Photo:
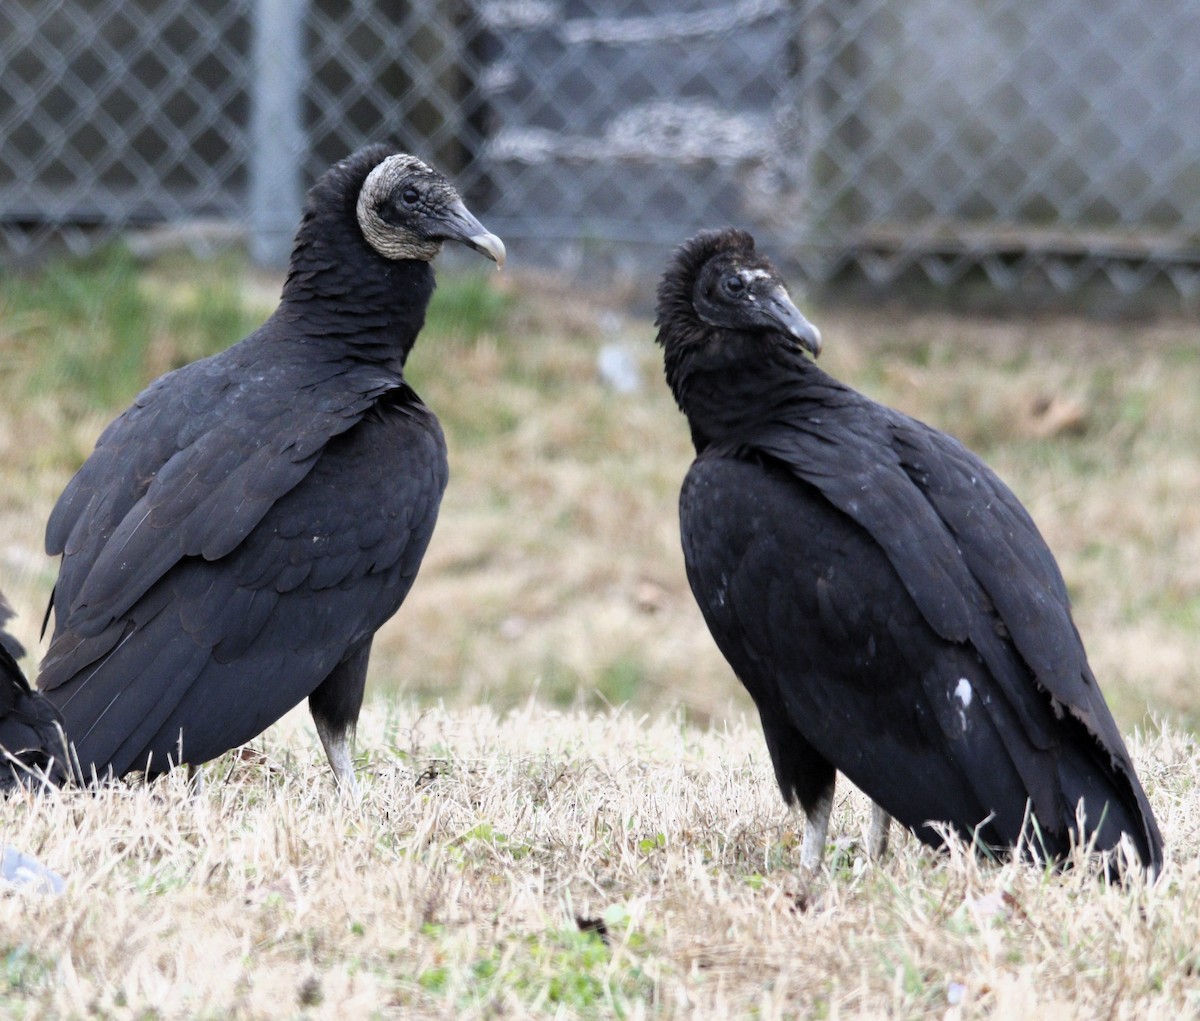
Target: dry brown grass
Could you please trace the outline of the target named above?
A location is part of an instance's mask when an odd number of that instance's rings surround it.
[[[302,712],[269,733],[250,756],[223,760],[198,798],[175,776],[150,788],[12,800],[0,807],[0,838],[37,854],[70,879],[63,898],[2,897],[0,1012],[10,1016],[195,1017],[383,1016],[1124,1018],[1198,1016],[1197,746],[1174,727],[1133,746],[1173,858],[1157,888],[1110,889],[1085,870],[1059,876],[924,852],[909,839],[878,869],[844,842],[811,891],[797,885],[797,835],[781,806],[749,704],[709,639],[684,581],[675,514],[677,488],[691,457],[686,427],[662,384],[651,324],[607,302],[518,274],[495,279],[517,297],[497,326],[469,341],[430,337],[416,350],[411,375],[448,430],[453,475],[433,544],[411,599],[378,639],[359,748],[365,756],[363,805],[340,804]],[[1095,669],[1126,728],[1143,719],[1147,703],[1165,718],[1196,724],[1200,621],[1200,353],[1194,323],[1104,324],[1059,317],[1015,321],[817,308],[829,370],[871,394],[959,435],[988,458],[1025,501],[1061,560]],[[17,632],[32,650],[55,568],[40,552],[44,520],[71,472],[117,407],[66,406],[54,389],[31,394],[17,387],[40,347],[61,342],[51,314],[12,318],[0,306],[0,466],[0,585],[20,612]],[[643,367],[643,391],[618,397],[597,382],[596,351],[608,341],[626,342]],[[197,352],[176,340],[170,319],[154,326],[140,381]],[[196,304],[195,289],[162,270],[143,282],[156,303]],[[862,799],[846,794],[835,817],[836,832],[856,839],[866,823]],[[576,916],[607,919],[610,946],[577,931]],[[277,291],[271,281],[253,287],[256,308]],[[595,711],[603,701],[631,704],[624,712]]]
[[[1013,1019],[1190,1017],[1200,1010],[1200,867],[1196,860],[1200,750],[1177,731],[1134,743],[1133,752],[1161,819],[1172,857],[1158,886],[1113,888],[1086,868],[1050,876],[1022,864],[981,864],[965,853],[935,854],[904,836],[880,866],[862,860],[867,803],[856,792],[842,791],[825,870],[806,888],[796,872],[799,833],[778,798],[757,724],[741,718],[704,730],[674,717],[522,707],[500,716],[485,708],[450,711],[399,704],[369,708],[361,730],[363,798],[357,806],[339,800],[310,729],[298,713],[242,754],[211,765],[203,793],[192,795],[181,773],[150,786],[13,799],[0,805],[0,834],[67,876],[67,891],[58,899],[18,893],[0,897],[3,1013],[15,1017],[195,1018],[374,1017]],[[579,929],[579,919],[604,919],[607,941]]]

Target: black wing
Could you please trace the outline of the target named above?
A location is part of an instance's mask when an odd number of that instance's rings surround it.
[[[683,513],[692,533],[689,563],[724,562],[744,579],[737,622],[718,626],[731,648],[744,628],[748,648],[724,650],[740,675],[756,670],[770,689],[809,701],[788,711],[798,729],[830,728],[810,741],[879,803],[917,831],[926,819],[945,819],[967,831],[989,812],[999,813],[990,837],[1013,844],[1027,797],[1042,822],[1066,838],[1078,799],[1110,807],[1111,834],[1126,828],[1148,861],[1159,861],[1162,842],[1117,728],[1089,669],[1056,563],[1022,506],[994,474],[955,440],[841,389],[818,420],[776,425],[753,441],[763,466],[733,465],[747,452],[715,447],[698,459],[685,491]],[[701,520],[715,514],[732,532],[754,507],[715,510],[717,497],[761,502],[762,544],[739,556]],[[715,581],[711,578],[694,587],[712,627]],[[806,663],[806,671],[794,674],[789,663]]]
[[[115,484],[87,464],[60,503],[69,509],[51,523],[50,544],[66,548],[56,599],[56,630],[38,682],[62,711],[85,774],[110,767],[118,774],[145,766],[148,754],[164,769],[167,760],[201,762],[251,738],[301,700],[398,608],[414,577],[432,530],[447,475],[444,444],[435,420],[406,386],[394,384],[383,400],[326,396],[305,408],[305,389],[291,386],[281,398],[277,379],[259,402],[237,401],[206,413],[216,424],[199,433],[182,421],[165,465],[122,507],[111,495],[138,477],[128,466],[144,457],[136,422],[110,429],[100,446],[119,467]],[[152,389],[143,407],[170,422]],[[132,437],[131,449],[122,455],[121,440]]]
[[[379,395],[398,385],[398,378],[371,371],[349,372],[344,365],[309,364],[280,357],[278,345],[265,346],[260,339],[273,324],[270,320],[258,333],[225,352],[184,367],[157,380],[101,436],[94,451],[63,492],[48,521],[46,540],[47,553],[64,555],[55,588],[56,634],[66,627],[81,635],[98,633],[127,612],[177,561],[190,555],[218,560],[239,544],[275,502],[308,474],[326,440],[353,426]]]

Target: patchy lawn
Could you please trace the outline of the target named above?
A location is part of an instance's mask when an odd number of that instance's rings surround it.
[[[500,714],[486,708],[447,710],[379,700],[367,708],[360,732],[362,803],[341,801],[311,729],[299,712],[250,747],[208,766],[203,793],[192,794],[181,772],[152,785],[0,802],[0,833],[67,877],[60,897],[0,896],[0,1008],[11,1017],[192,1018],[963,1018],[1032,1019],[1190,1017],[1200,1010],[1200,868],[1195,854],[1200,813],[1200,755],[1193,739],[1174,731],[1133,742],[1132,750],[1169,843],[1169,862],[1159,884],[1113,888],[1086,867],[1056,875],[1018,864],[983,865],[961,851],[939,855],[898,833],[882,865],[863,860],[868,802],[843,783],[823,871],[806,886],[797,873],[801,827],[783,809],[756,721],[739,717],[717,727],[697,728],[679,715],[644,717],[629,711],[558,710],[531,704]]]
[[[650,321],[627,313],[626,295],[588,295],[521,271],[483,277],[445,272],[409,376],[446,427],[453,476],[423,571],[406,605],[378,636],[359,746],[365,795],[359,806],[339,802],[303,712],[210,769],[203,794],[190,795],[182,778],[95,794],[68,793],[0,804],[0,838],[36,855],[69,879],[62,898],[0,897],[0,1006],[7,1017],[744,1017],[1133,1018],[1200,1014],[1197,749],[1187,729],[1200,721],[1200,350],[1194,322],[1105,323],[1060,316],[1005,319],[809,307],[827,342],[823,366],[864,391],[957,435],[983,455],[1026,503],[1060,560],[1094,668],[1125,731],[1163,719],[1130,745],[1164,830],[1171,862],[1157,887],[1110,888],[1085,869],[1062,875],[926,852],[908,838],[878,868],[861,860],[866,802],[843,787],[825,872],[807,887],[797,878],[798,834],[781,806],[751,706],[712,644],[687,588],[677,541],[676,494],[691,457],[687,430],[664,385]],[[145,267],[116,252],[0,281],[0,579],[35,671],[39,626],[56,568],[41,552],[42,528],[55,499],[104,426],[154,375],[237,340],[270,312],[280,284],[231,261],[163,260]],[[596,358],[606,344],[622,349],[642,375],[638,392],[617,395],[600,381]]]

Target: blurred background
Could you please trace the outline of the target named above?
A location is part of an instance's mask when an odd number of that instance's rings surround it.
[[[273,309],[306,187],[330,164],[366,142],[386,140],[439,166],[510,251],[504,274],[484,276],[448,251],[427,329],[408,370],[448,432],[453,479],[420,581],[375,648],[372,690],[449,701],[629,702],[710,719],[752,710],[710,641],[684,581],[674,504],[691,455],[686,427],[665,389],[647,310],[668,251],[700,226],[746,226],[787,270],[828,342],[821,364],[853,385],[962,438],[993,464],[1028,506],[1061,561],[1093,663],[1123,726],[1164,715],[1200,722],[1196,664],[1200,658],[1200,350],[1194,322],[1200,278],[1200,14],[1189,0],[995,2],[848,0],[7,0],[0,7],[0,513],[0,585],[17,608],[31,668],[55,567],[40,551],[45,516],[103,427],[154,376],[237,341]]]
[[[991,287],[1068,293],[1095,286],[1133,297],[1161,287],[1189,306],[1200,292],[1200,15],[1189,0],[1131,0],[962,3],[948,0],[321,0],[7,0],[0,11],[0,239],[10,258],[25,257],[54,239],[79,252],[131,225],[167,223],[192,230],[196,241],[247,240],[259,261],[283,264],[304,190],[326,166],[367,141],[387,140],[422,155],[455,178],[470,203],[526,262],[636,274],[698,226],[735,222],[750,227],[814,282],[842,279],[884,288],[902,281],[948,287],[975,274]]]

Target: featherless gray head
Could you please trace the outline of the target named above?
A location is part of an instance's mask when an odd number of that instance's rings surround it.
[[[756,251],[753,237],[745,231],[729,228],[718,231],[704,231],[688,240],[675,251],[658,289],[656,324],[660,327],[658,341],[666,347],[670,342],[667,327],[673,323],[688,323],[753,334],[782,335],[816,357],[821,351],[821,333],[795,307],[779,274],[766,257]]]
[[[501,239],[487,231],[466,207],[458,193],[442,175],[412,155],[397,153],[385,157],[368,174],[358,195],[356,215],[363,236],[376,252],[391,260],[408,259],[430,261],[438,254],[444,241],[457,241],[480,252],[502,266],[507,255]]]

